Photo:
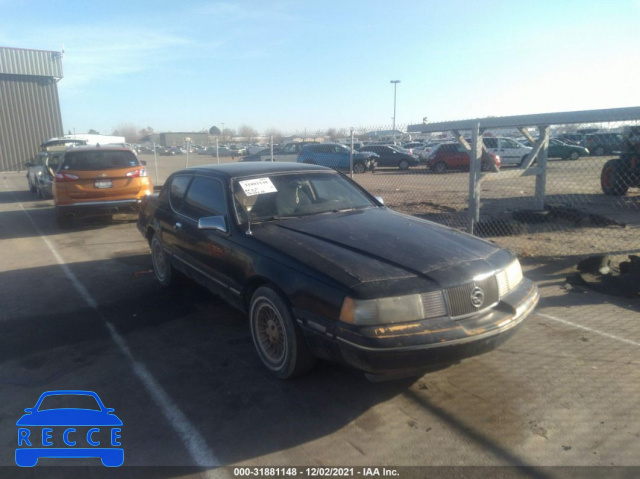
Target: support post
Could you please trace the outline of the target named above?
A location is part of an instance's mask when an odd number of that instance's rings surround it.
[[[550,126],[538,126],[539,134],[538,141],[542,142],[541,148],[537,156],[537,164],[538,164],[535,189],[535,205],[536,209],[543,210],[545,207],[546,183],[547,173],[547,166]]]
[[[480,198],[480,182],[481,162],[483,145],[482,138],[480,134],[480,125],[478,122],[472,130],[470,158],[469,193],[468,222],[468,233],[473,234],[475,225],[479,222]]]

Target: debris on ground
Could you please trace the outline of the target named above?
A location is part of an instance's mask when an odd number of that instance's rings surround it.
[[[608,255],[595,255],[587,258],[579,262],[577,266],[578,272],[567,277],[567,289],[573,291],[579,290],[581,286],[608,295],[629,298],[640,298],[640,256],[634,255],[629,255],[628,260],[617,263]]]

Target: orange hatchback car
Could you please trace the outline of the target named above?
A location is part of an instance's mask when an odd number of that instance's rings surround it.
[[[67,150],[55,175],[53,193],[57,220],[61,226],[68,226],[74,217],[110,215],[119,212],[136,211],[141,201],[145,196],[153,193],[153,186],[145,167],[146,162],[140,162],[132,150],[123,147],[97,146],[95,147],[75,147]]]

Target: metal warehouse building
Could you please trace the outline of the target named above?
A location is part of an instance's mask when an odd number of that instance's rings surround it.
[[[0,47],[0,171],[24,169],[24,163],[39,153],[41,143],[47,139],[63,135],[62,121],[57,87],[57,83],[62,77],[62,52],[32,50]]]

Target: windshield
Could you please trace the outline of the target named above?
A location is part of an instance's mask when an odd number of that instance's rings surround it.
[[[367,195],[338,173],[308,173],[299,173],[277,174],[259,177],[233,179],[232,184],[236,206],[238,223],[245,223],[249,219],[256,222],[286,218],[366,208],[376,206]]]

